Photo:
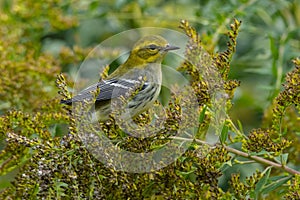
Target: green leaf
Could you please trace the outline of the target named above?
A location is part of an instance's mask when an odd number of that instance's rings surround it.
[[[271,167],[269,167],[262,173],[264,174],[262,178],[260,179],[256,185],[255,189],[255,193],[257,194],[262,191],[262,190],[264,186],[267,182],[269,178],[271,170]]]
[[[199,118],[199,122],[202,123],[203,122],[205,117],[205,113],[207,109],[207,107],[208,106],[204,105],[203,109],[200,114]]]
[[[284,165],[286,165],[288,158],[288,153],[284,153],[286,154],[282,154],[276,157],[274,157],[274,160],[278,163]]]
[[[282,175],[278,176],[274,176],[269,178],[269,181],[273,182],[283,178],[287,176],[285,175]]]
[[[270,46],[271,52],[273,56],[273,59],[276,60],[277,60],[279,55],[278,46],[276,44],[277,39],[273,37],[270,33],[269,36],[268,35],[270,42]]]
[[[277,182],[272,182],[272,183],[263,188],[262,193],[262,194],[266,194],[272,191],[281,186],[293,177],[291,176],[287,176],[289,177],[285,177],[276,181]]]
[[[243,70],[248,73],[253,73],[261,75],[269,75],[270,73],[268,68],[250,68]]]
[[[238,126],[241,133],[244,133],[243,127],[241,121],[239,120],[237,120]]]
[[[181,176],[187,180],[189,180],[193,182],[197,181],[196,180],[196,176],[194,172],[195,172],[195,170],[191,170],[187,172],[182,171],[178,171],[175,173]]]
[[[222,129],[220,139],[221,143],[223,143],[227,140],[228,134],[228,130],[229,130],[228,126],[224,124]]]
[[[231,159],[226,162],[222,164],[222,170],[225,171],[225,169],[229,168],[227,167],[232,167],[233,166],[232,161],[232,159]]]
[[[270,155],[274,152],[269,152],[263,149],[262,151],[258,152],[251,152],[249,153],[251,157],[252,156],[265,155]]]

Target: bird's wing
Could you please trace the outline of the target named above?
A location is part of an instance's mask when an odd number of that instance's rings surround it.
[[[140,83],[141,85],[141,81],[132,80],[126,79],[110,79],[108,80],[103,80],[100,82],[92,85],[83,90],[71,99],[66,100],[62,100],[61,104],[62,103],[67,104],[72,104],[72,102],[78,102],[86,100],[88,101],[92,100],[93,96],[92,92],[97,90],[99,88],[100,92],[96,98],[96,101],[102,101],[109,100],[113,98],[116,98],[120,96],[123,96],[131,89],[138,87]],[[142,90],[146,87],[147,83],[144,83],[144,84],[141,89]]]
[[[126,79],[111,79],[109,80],[105,80],[99,83],[100,92],[96,99],[97,101],[108,100],[114,98],[116,98],[120,96],[124,96],[128,91],[137,87],[141,84],[141,81],[130,80]]]

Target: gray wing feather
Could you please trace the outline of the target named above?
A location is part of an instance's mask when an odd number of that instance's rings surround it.
[[[74,102],[78,102],[86,100],[88,101],[92,99],[94,97],[91,93],[92,91],[96,91],[99,87],[100,91],[100,92],[98,96],[96,97],[96,101],[103,101],[108,100],[119,97],[119,96],[123,96],[131,89],[138,86],[142,82],[138,81],[123,79],[110,79],[108,80],[104,80],[98,83],[92,85],[88,87],[80,92],[75,96],[72,99],[62,100],[61,103],[66,104],[71,104]],[[141,89],[142,90],[144,89],[147,84],[145,83]]]

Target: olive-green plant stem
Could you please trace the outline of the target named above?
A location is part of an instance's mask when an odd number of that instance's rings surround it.
[[[289,167],[288,166],[277,163],[274,162],[260,157],[258,156],[253,156],[247,153],[233,148],[225,145],[222,146],[227,150],[227,151],[236,155],[244,157],[255,161],[262,164],[271,166],[275,168],[283,170],[291,174],[296,175],[300,175],[300,172]],[[169,137],[172,139],[191,142],[193,141],[199,144],[205,144],[211,146],[213,145],[207,143],[207,142],[197,139],[182,138],[180,137],[172,136],[174,137]]]

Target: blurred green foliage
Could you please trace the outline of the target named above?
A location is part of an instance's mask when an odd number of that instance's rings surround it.
[[[162,170],[148,174],[127,174],[109,169],[90,156],[74,135],[62,137],[69,131],[66,124],[72,124],[68,112],[60,106],[55,81],[60,71],[64,72],[70,87],[80,65],[93,47],[111,36],[126,30],[148,26],[168,28],[179,31],[178,27],[180,19],[187,19],[199,33],[202,47],[213,55],[219,55],[227,51],[229,25],[235,17],[243,22],[237,38],[236,49],[231,49],[230,67],[227,82],[236,79],[242,84],[232,92],[229,109],[228,128],[222,142],[255,156],[262,156],[300,171],[300,139],[299,60],[291,61],[300,55],[300,0],[243,0],[217,1],[205,0],[145,1],[119,0],[115,1],[67,0],[26,1],[16,0],[2,0],[0,16],[0,115],[0,178],[1,198],[25,198],[30,199],[39,197],[60,199],[65,198],[126,198],[130,196],[134,198],[162,199],[171,198],[230,199],[234,197],[242,199],[248,198],[299,199],[299,174],[293,177],[282,171],[257,164],[248,164],[254,160],[244,159],[237,155],[232,155],[230,159],[228,153],[221,147],[217,147],[209,152],[207,157],[198,158],[196,144],[195,151],[188,151],[182,159]],[[117,53],[111,50],[103,50],[101,57],[113,57]],[[101,185],[102,181],[109,184]]]

